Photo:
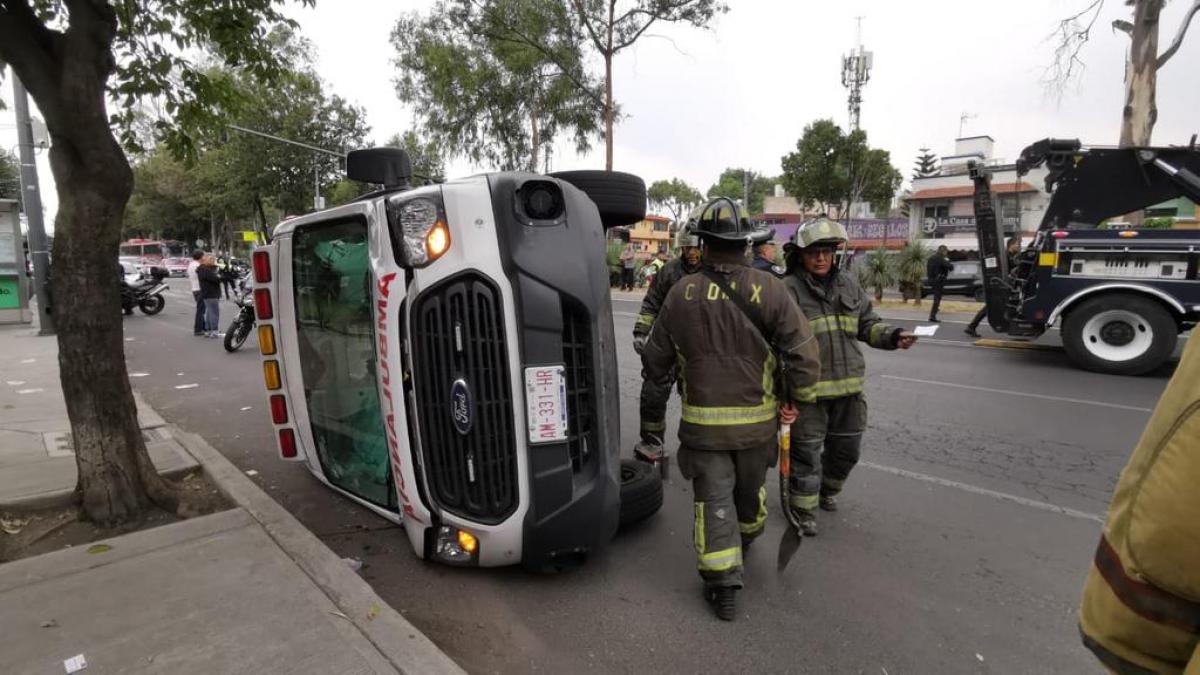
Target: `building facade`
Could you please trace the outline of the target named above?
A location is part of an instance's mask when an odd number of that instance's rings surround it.
[[[672,237],[669,218],[656,215],[647,215],[644,220],[629,228],[630,242],[634,244],[639,258],[644,259],[652,258],[661,253],[671,254],[672,242]]]
[[[941,171],[931,176],[912,179],[911,193],[906,199],[909,205],[909,228],[911,235],[924,237],[931,245],[945,245],[953,251],[976,251],[978,247],[973,204],[974,185],[967,171],[971,160],[986,167],[992,172],[992,186],[998,218],[1006,235],[1021,234],[1028,238],[1038,228],[1051,197],[1045,188],[1046,169],[1040,167],[1021,177],[1017,177],[1015,165],[993,157],[994,140],[988,135],[956,139],[954,154],[941,157]]]

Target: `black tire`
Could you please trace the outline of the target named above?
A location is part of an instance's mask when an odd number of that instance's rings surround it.
[[[229,327],[226,331],[223,343],[225,350],[231,353],[237,351],[245,342],[250,332],[250,327],[248,323],[242,320],[239,315]]]
[[[645,520],[656,513],[661,508],[663,501],[663,486],[654,466],[642,461],[630,459],[622,459],[620,467],[620,505],[619,526],[623,529]]]
[[[157,294],[141,299],[138,304],[138,308],[146,315],[151,316],[159,313],[165,308],[165,300],[161,294]]]
[[[1174,352],[1177,342],[1179,328],[1172,316],[1160,303],[1147,297],[1128,294],[1106,294],[1088,299],[1069,310],[1063,322],[1062,337],[1065,351],[1076,364],[1085,369],[1108,374],[1129,375],[1142,375],[1154,370],[1164,364]]]
[[[550,176],[571,184],[586,194],[597,205],[604,228],[635,224],[644,219],[646,206],[646,185],[640,177],[628,173],[592,170],[554,172]]]

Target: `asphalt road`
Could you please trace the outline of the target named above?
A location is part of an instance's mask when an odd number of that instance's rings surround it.
[[[1061,353],[987,349],[959,340],[961,326],[944,324],[943,334],[904,353],[869,353],[870,429],[865,439],[863,462],[849,480],[838,514],[820,514],[821,536],[806,541],[785,576],[774,572],[775,545],[782,526],[775,480],[769,480],[769,531],[749,556],[738,621],[719,623],[702,600],[691,545],[690,488],[675,473],[661,513],[596,553],[582,569],[546,577],[515,569],[462,570],[419,561],[398,529],[322,486],[301,466],[276,460],[254,338],[239,353],[225,354],[218,341],[192,337],[190,296],[176,280],[163,315],[126,318],[127,353],[135,387],[169,420],[208,439],[339,554],[364,559],[363,575],[376,590],[470,672],[582,672],[1093,673],[1099,667],[1080,645],[1075,620],[1078,597],[1112,487],[1170,373],[1141,378],[1105,376],[1074,370]],[[620,350],[624,455],[635,441],[640,366],[628,344]],[[618,294],[614,306],[617,335],[629,335],[638,302]],[[669,423],[673,437],[679,407],[672,401]],[[232,318],[233,304],[225,305],[222,326]]]

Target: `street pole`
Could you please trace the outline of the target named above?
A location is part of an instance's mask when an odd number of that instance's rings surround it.
[[[51,308],[49,285],[50,259],[44,225],[31,122],[26,91],[14,69],[12,73],[15,111],[17,123],[22,195],[22,202],[27,219],[29,248],[34,274],[34,291],[37,307],[39,335],[54,335],[55,329]]]

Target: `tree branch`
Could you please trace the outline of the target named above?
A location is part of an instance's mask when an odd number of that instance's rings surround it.
[[[51,81],[57,68],[55,43],[62,38],[61,33],[48,29],[36,15],[25,0],[0,0],[0,59],[10,64],[28,89],[37,97],[51,88]]]
[[[1105,0],[1093,0],[1090,4],[1077,13],[1060,21],[1057,28],[1047,39],[1055,39],[1057,43],[1053,64],[1047,70],[1051,72],[1050,84],[1063,89],[1085,65],[1079,57],[1082,48],[1090,40],[1090,32],[1098,19],[1104,4]],[[1081,26],[1080,19],[1090,14],[1086,24]]]
[[[612,53],[615,53],[635,43],[641,36],[659,17],[656,15],[652,15],[650,19],[629,39],[613,48]]]
[[[598,35],[593,27],[584,7],[583,0],[574,0],[573,4],[575,5],[578,14],[595,46],[602,54],[605,53],[603,44],[600,40]],[[613,28],[610,25],[610,30]]]
[[[1175,54],[1178,50],[1187,32],[1193,18],[1200,10],[1200,0],[1195,0],[1185,15],[1171,44],[1156,60],[1156,69],[1161,69]]]

